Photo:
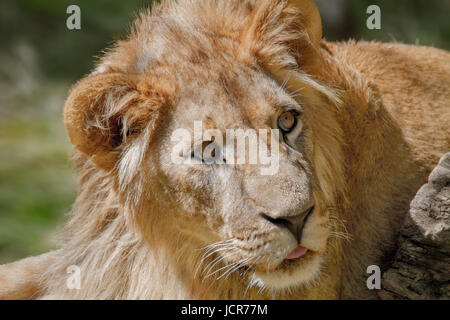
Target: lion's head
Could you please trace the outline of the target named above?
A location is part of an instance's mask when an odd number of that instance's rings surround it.
[[[173,258],[185,262],[184,271],[198,278],[221,278],[232,277],[246,286],[258,285],[274,291],[301,286],[319,277],[329,248],[330,233],[334,232],[333,217],[328,208],[335,202],[340,181],[333,179],[342,169],[342,159],[339,147],[340,131],[334,120],[336,98],[331,90],[323,86],[312,77],[319,64],[320,54],[316,53],[321,35],[320,18],[312,1],[237,1],[209,1],[188,0],[175,4],[169,1],[142,15],[129,39],[120,42],[103,57],[95,71],[74,86],[65,106],[65,122],[70,139],[85,160],[112,181],[129,228],[140,234],[152,246],[165,247],[173,253]],[[240,130],[256,133],[243,148],[247,155],[243,163],[238,162],[239,150],[230,153],[230,139],[225,140],[227,130]],[[258,144],[257,150],[279,151],[273,163],[250,162],[251,143]],[[202,130],[213,134],[196,135],[194,128],[201,121]],[[191,139],[179,139],[179,130],[190,135]],[[174,155],[188,161],[174,162]],[[274,172],[263,173],[273,164]]]

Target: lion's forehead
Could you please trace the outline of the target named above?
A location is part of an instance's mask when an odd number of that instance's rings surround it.
[[[240,51],[239,28],[248,17],[241,14],[242,18],[237,20],[236,15],[227,17],[210,7],[207,14],[215,19],[201,17],[202,11],[208,10],[197,1],[188,6],[182,3],[176,8],[166,7],[151,13],[143,13],[137,21],[133,31],[127,40],[119,41],[101,60],[96,72],[102,72],[113,69],[138,73],[152,72],[154,74],[159,72],[167,74],[167,67],[175,68],[171,74],[186,81],[186,76],[195,75],[198,80],[203,74],[206,79],[214,74],[223,73],[227,70],[231,71],[238,61],[242,62]],[[197,11],[192,7],[197,6]]]

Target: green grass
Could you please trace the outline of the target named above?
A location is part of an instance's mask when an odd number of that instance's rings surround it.
[[[39,86],[30,92],[21,92],[5,98],[3,97],[0,122],[0,264],[31,255],[45,252],[53,247],[51,237],[57,229],[57,225],[64,220],[64,213],[68,212],[75,197],[75,182],[74,171],[70,169],[68,160],[71,148],[65,136],[61,116],[63,103],[67,90],[67,86],[47,84],[43,86]]]

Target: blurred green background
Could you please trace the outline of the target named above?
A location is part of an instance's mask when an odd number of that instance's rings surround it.
[[[92,0],[75,1],[55,0],[2,0],[0,4],[0,34],[2,43],[0,47],[0,264],[30,255],[42,253],[52,248],[52,238],[57,228],[64,220],[64,214],[69,211],[76,194],[75,174],[71,168],[68,160],[71,149],[62,126],[62,107],[69,88],[73,82],[92,70],[95,57],[115,40],[125,37],[138,10],[150,5],[151,1],[137,0],[120,1]],[[330,40],[344,40],[349,38],[410,43],[450,49],[450,0],[398,0],[394,1],[354,0],[318,0],[318,5],[322,15],[325,37]],[[366,8],[373,3],[381,7],[382,30],[367,30],[366,25]],[[74,3],[81,8],[81,30],[70,31],[66,27],[66,8]]]

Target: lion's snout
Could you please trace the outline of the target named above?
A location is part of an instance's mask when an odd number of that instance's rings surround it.
[[[295,238],[298,244],[300,244],[305,223],[310,214],[314,210],[314,206],[311,207],[304,211],[296,215],[289,215],[283,216],[275,215],[278,217],[274,218],[269,211],[269,213],[265,213],[263,212],[259,214],[270,223],[278,227],[288,229]]]

